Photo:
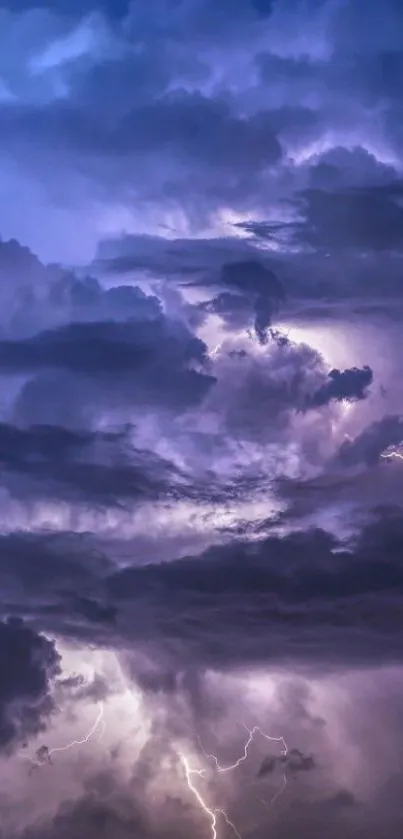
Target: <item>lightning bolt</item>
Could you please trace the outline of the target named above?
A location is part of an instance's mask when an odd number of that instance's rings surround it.
[[[210,820],[211,828],[211,839],[217,839],[217,816],[221,815],[227,824],[233,831],[237,839],[243,839],[236,827],[223,809],[209,807],[205,800],[193,782],[191,777],[195,776],[203,778],[206,774],[206,769],[199,769],[191,768],[186,757],[182,753],[180,757],[188,787],[202,810]],[[250,747],[256,734],[260,734],[266,741],[282,743],[281,755],[282,759],[286,761],[288,754],[288,746],[283,736],[278,737],[274,737],[265,733],[259,726],[254,726],[251,730],[244,726],[248,733],[248,737],[244,745],[243,753],[234,763],[224,766],[220,764],[216,754],[209,754],[205,751],[199,737],[199,744],[205,758],[214,762],[216,768],[219,773],[225,773],[236,770],[248,757]],[[271,805],[277,800],[284,791],[287,785],[287,778],[285,769],[283,779],[283,785],[270,802],[266,802],[261,799],[262,803]]]
[[[225,773],[236,769],[247,759],[249,750],[254,738],[255,734],[260,734],[265,739],[271,742],[277,742],[282,743],[282,747],[281,754],[286,758],[288,754],[288,748],[283,736],[278,737],[274,737],[267,734],[258,726],[255,726],[251,729],[249,729],[244,725],[248,733],[248,738],[244,746],[244,753],[233,764],[225,766],[221,766],[215,754],[207,754],[204,749],[199,739],[199,743],[205,757],[214,761],[217,769],[220,773]]]
[[[382,452],[379,456],[383,459],[397,458],[395,459],[403,460],[403,453],[397,449],[390,449],[392,450]],[[343,439],[353,443],[353,439],[349,434],[345,434]]]
[[[283,784],[282,786],[269,801],[265,801],[267,800],[261,798],[259,799],[262,803],[266,805],[271,806],[274,804],[277,799],[279,799],[285,790],[287,786],[288,781],[287,779],[286,768],[284,769],[283,780]]]
[[[207,770],[191,768],[186,757],[181,753],[180,758],[184,771],[188,787],[197,801],[200,807],[210,821],[211,827],[211,839],[217,839],[217,816],[221,814],[228,826],[232,828],[237,839],[242,839],[241,835],[226,813],[223,809],[216,809],[210,808],[192,781],[192,776],[204,777]]]
[[[202,811],[210,821],[211,831],[211,839],[218,839],[217,824],[220,816],[232,830],[237,839],[243,839],[235,825],[230,819],[224,809],[210,807],[194,782],[194,777],[204,778],[207,772],[206,768],[197,769],[190,766],[188,760],[184,754],[180,753],[179,755],[188,788]],[[284,736],[274,737],[265,733],[259,726],[254,726],[251,730],[244,726],[249,734],[244,746],[243,753],[234,763],[224,766],[220,764],[216,755],[206,753],[199,739],[200,747],[206,759],[213,760],[218,773],[225,773],[235,770],[247,759],[255,734],[259,734],[268,741],[282,743],[281,755],[283,760],[287,759],[288,749]],[[66,744],[48,749],[44,746],[46,759],[49,763],[53,754],[66,751],[89,742],[99,727],[100,731],[99,740],[105,731],[104,706],[101,702],[99,712],[92,726],[85,736],[79,740],[74,739]],[[29,762],[33,768],[41,768],[46,760],[36,760],[23,755],[19,755],[25,760]],[[282,793],[287,785],[286,771],[284,771],[284,782],[282,787],[270,802],[260,800],[265,804],[272,804]]]
[[[392,458],[403,460],[403,454],[397,450],[391,450],[393,451],[381,453],[380,457],[385,459]]]
[[[101,727],[100,738],[103,734],[105,729],[104,714],[104,704],[100,703],[100,709],[95,721],[90,729],[84,737],[80,740],[73,740],[62,746],[54,747],[50,749],[46,749],[46,761],[50,762],[51,756],[56,753],[68,751],[76,746],[79,746],[89,742],[99,727]],[[45,760],[36,760],[21,754],[22,758],[32,764],[33,767],[40,767],[44,765]]]

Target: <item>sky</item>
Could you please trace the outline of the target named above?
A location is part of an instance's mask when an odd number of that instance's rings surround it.
[[[0,839],[294,839],[379,839],[397,839],[403,828],[403,394],[401,348],[403,313],[403,4],[396,0],[116,0],[0,0]]]

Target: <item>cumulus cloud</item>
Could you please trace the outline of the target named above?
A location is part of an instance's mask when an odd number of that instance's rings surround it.
[[[220,417],[220,423],[224,420],[230,432],[242,439],[265,440],[284,440],[284,434],[289,433],[289,439],[300,440],[306,434],[311,438],[310,427],[298,429],[298,417],[344,399],[353,401],[363,399],[372,380],[372,371],[368,368],[328,372],[325,361],[318,351],[314,350],[307,344],[293,342],[284,334],[271,330],[263,351],[255,351],[247,341],[225,342],[217,353],[213,370],[218,383],[210,392],[205,403],[206,410],[216,412]],[[313,423],[311,433],[316,434]]]

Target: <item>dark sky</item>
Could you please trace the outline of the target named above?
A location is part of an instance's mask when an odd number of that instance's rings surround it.
[[[340,839],[397,839],[403,828],[403,390],[401,354],[403,315],[403,4],[397,0],[11,0],[0,9],[0,839],[266,839]]]

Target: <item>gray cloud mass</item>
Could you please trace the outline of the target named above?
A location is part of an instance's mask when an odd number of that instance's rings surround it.
[[[403,527],[403,390],[401,369],[403,222],[403,5],[396,0],[152,0],[4,0],[0,11],[0,839],[167,839],[292,838],[396,839],[402,835]]]

